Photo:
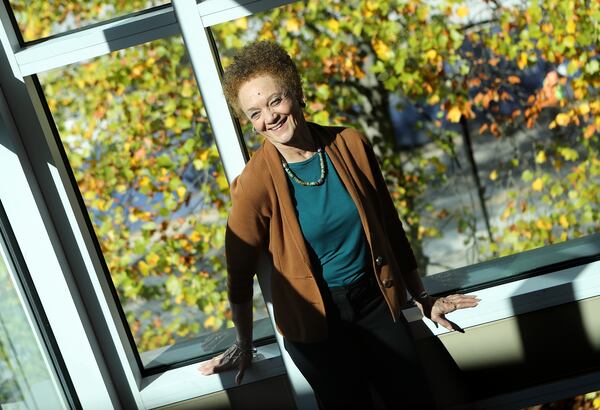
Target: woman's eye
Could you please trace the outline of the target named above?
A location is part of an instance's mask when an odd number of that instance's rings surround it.
[[[251,114],[250,117],[253,120],[257,119],[259,117],[259,113],[257,112],[255,112]]]
[[[282,99],[278,97],[279,98],[275,98],[271,103],[271,106],[276,106],[280,104],[282,100]]]

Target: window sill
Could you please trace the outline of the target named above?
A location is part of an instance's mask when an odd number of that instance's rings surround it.
[[[451,314],[450,319],[455,322],[464,329],[561,304],[572,302],[600,295],[600,260],[589,263],[481,289],[475,293],[482,299],[477,308],[461,310]],[[153,408],[199,397],[208,394],[237,387],[234,380],[236,374],[232,371],[210,376],[202,376],[197,370],[198,363],[195,363],[143,378],[141,392],[141,396],[146,408]],[[275,342],[258,348],[259,358],[247,372],[242,383],[244,385],[285,374],[286,372],[278,347]],[[412,322],[423,319],[416,307],[402,311],[408,321]],[[430,320],[424,320],[426,324],[434,335],[449,333],[445,328],[436,328]]]
[[[167,405],[232,388],[239,387],[235,382],[235,371],[230,371],[209,376],[202,376],[197,369],[199,363],[195,363],[143,378],[140,394],[145,407],[149,409]],[[285,368],[277,344],[273,343],[258,348],[258,357],[253,363],[252,367],[247,370],[241,385],[245,385],[273,377],[285,374]]]
[[[476,309],[464,309],[452,313],[449,318],[463,329],[503,319],[525,313],[600,295],[600,261],[595,261],[546,274],[522,279],[483,289],[474,292],[481,300]],[[410,322],[421,320],[422,316],[417,308],[413,307],[403,311],[406,319]],[[444,328],[440,327],[436,328],[430,320],[423,321],[435,336],[450,332]]]

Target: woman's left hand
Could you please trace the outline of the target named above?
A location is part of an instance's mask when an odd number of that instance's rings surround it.
[[[414,301],[423,315],[431,320],[435,323],[441,325],[445,328],[451,331],[458,328],[445,318],[445,315],[459,309],[469,308],[477,306],[480,300],[474,295],[453,294],[451,295],[439,298],[435,298],[430,296],[424,299]]]

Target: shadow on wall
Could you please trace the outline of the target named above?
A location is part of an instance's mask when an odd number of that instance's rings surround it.
[[[591,325],[582,315],[580,302],[569,302],[522,314],[526,305],[530,311],[532,303],[542,306],[550,300],[575,300],[576,296],[572,283],[568,283],[511,298],[514,315],[513,328],[507,327],[512,321],[500,321],[482,330],[484,332],[494,332],[495,347],[483,345],[479,348],[492,358],[496,347],[499,355],[512,353],[512,358],[505,360],[496,360],[493,366],[473,367],[462,372],[475,400],[484,399],[492,396],[510,393],[577,376],[600,369],[600,349],[592,344],[588,332]],[[573,279],[581,273],[584,267],[574,267]]]

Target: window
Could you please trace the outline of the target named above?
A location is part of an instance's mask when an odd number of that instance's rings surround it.
[[[408,236],[424,274],[430,275],[598,233],[600,169],[598,161],[597,89],[592,78],[599,63],[592,50],[593,21],[583,6],[572,19],[550,3],[508,3],[496,9],[494,3],[479,5],[450,2],[318,2],[313,0],[289,5],[212,27],[225,67],[235,50],[254,40],[275,40],[293,56],[303,75],[308,119],[322,124],[346,124],[362,130],[372,142]],[[572,42],[572,47],[558,46],[563,40]]]
[[[21,0],[10,0],[9,2],[23,38],[27,42],[62,33],[94,23],[115,18],[125,14],[134,12],[169,3],[169,0],[137,0],[124,2],[115,0],[105,1],[78,1],[74,0],[52,1],[33,2]]]
[[[187,360],[225,348],[234,340],[233,332],[221,332],[233,326],[226,292],[224,250],[224,229],[229,206],[229,188],[181,37],[170,37],[40,75],[40,80],[76,181],[144,367],[150,369]],[[255,294],[255,337],[260,338],[274,334],[257,284]]]
[[[11,259],[7,245],[5,226],[0,227],[0,253],[0,407],[5,408],[67,408],[67,402],[61,385],[53,369],[34,317],[29,307],[29,303]],[[0,205],[0,216],[4,219],[4,212]]]
[[[225,301],[222,231],[229,204],[221,162],[232,176],[243,166],[243,154],[219,92],[206,92],[201,102],[181,38],[170,36],[184,30],[184,16],[175,19],[165,1],[129,2],[35,2],[10,1],[24,40],[37,43],[17,48],[13,61],[25,76],[38,74],[58,133],[54,134],[73,178],[60,181],[49,159],[65,174],[52,140],[49,157],[41,130],[46,125],[33,89],[37,80],[15,81],[9,69],[0,68],[0,80],[19,130],[24,150],[14,162],[0,161],[6,175],[20,175],[19,184],[0,184],[4,203],[29,207],[10,216],[19,221],[33,255],[40,261],[35,276],[61,280],[65,306],[48,297],[44,306],[59,307],[50,318],[65,323],[59,343],[82,404],[124,400],[124,407],[160,407],[235,386],[230,376],[198,379],[194,369],[197,358],[225,349],[234,340]],[[205,25],[211,25],[225,67],[235,49],[254,39],[275,39],[294,56],[304,74],[309,119],[321,123],[352,125],[362,130],[372,141],[424,272],[429,291],[446,292],[449,288],[486,287],[497,278],[513,282],[515,274],[554,264],[598,260],[598,123],[597,84],[598,61],[588,4],[563,2],[463,2],[305,1],[257,12],[289,1],[201,1],[196,4]],[[143,371],[140,377],[114,323],[113,299],[90,266],[97,266],[96,253],[106,266],[103,270],[119,301],[123,320]],[[246,378],[247,383],[282,374],[285,354],[270,346]],[[209,42],[204,37],[186,52],[202,51],[195,72],[210,71],[215,76],[198,75],[204,93],[207,82],[218,88]],[[256,289],[255,338],[274,335],[259,294]],[[557,303],[595,296],[595,287],[586,286],[592,264],[578,285],[588,290],[546,302]],[[475,326],[518,314],[511,309],[489,315],[491,308],[465,324]],[[92,237],[97,249],[92,264],[78,260]],[[89,227],[76,226],[82,215],[61,215],[82,204]],[[86,315],[107,320],[107,330],[87,326]],[[542,292],[562,273],[552,265],[558,275],[536,278]],[[69,349],[68,341],[78,340],[87,349]],[[73,32],[91,23],[98,29],[83,33]],[[191,23],[204,30],[197,15],[189,13]],[[257,144],[244,125],[250,150]],[[12,395],[26,401],[26,386]],[[53,292],[53,287],[39,285],[39,294]],[[10,360],[2,365],[23,374]],[[293,365],[286,370],[296,386]],[[81,275],[79,283],[63,276]],[[44,259],[35,251],[45,245]],[[39,41],[56,34],[61,39]],[[86,269],[69,269],[71,262]],[[212,139],[219,140],[220,156]],[[204,109],[211,113],[211,127]],[[535,300],[537,290],[526,297]]]

